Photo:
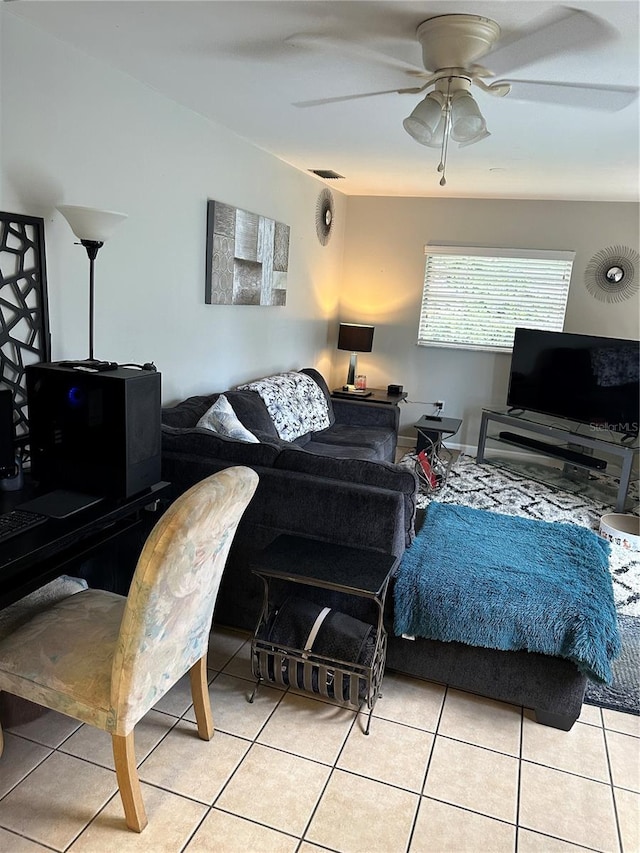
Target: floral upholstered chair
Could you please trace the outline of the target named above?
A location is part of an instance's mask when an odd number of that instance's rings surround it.
[[[0,641],[0,688],[111,733],[116,774],[128,827],[140,833],[147,824],[134,753],[134,726],[188,670],[199,736],[206,741],[212,737],[213,730],[206,675],[206,657],[214,607],[227,556],[238,524],[258,484],[258,474],[243,466],[223,470],[195,485],[172,504],[150,533],[139,559],[127,598],[101,590],[86,589],[50,606]],[[0,755],[4,744],[0,727]]]

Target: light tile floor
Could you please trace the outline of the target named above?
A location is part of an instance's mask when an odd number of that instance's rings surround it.
[[[187,678],[178,683],[136,728],[136,750],[149,824],[140,836],[126,829],[112,765],[109,736],[53,712],[6,731],[5,753],[0,760],[0,852],[33,853],[46,850],[97,853],[136,851],[203,853],[248,853],[340,851],[344,853],[576,853],[583,850],[640,852],[640,718],[587,706],[571,732],[564,733],[536,724],[530,711],[391,673],[386,675],[369,736],[363,734],[363,716],[295,691],[261,686],[253,705],[245,701],[252,688],[247,635],[220,629],[211,634],[210,688],[216,731],[211,743],[197,739]]]

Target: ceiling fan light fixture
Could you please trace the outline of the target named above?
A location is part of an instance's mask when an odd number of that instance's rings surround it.
[[[419,95],[422,99],[402,123],[405,130],[419,145],[440,150],[438,169],[441,187],[446,186],[446,169],[450,143],[455,142],[461,148],[477,143],[490,135],[484,118],[472,94],[478,89],[490,96],[501,98],[510,95],[513,100],[530,101],[610,111],[622,110],[638,97],[638,86],[603,85],[543,80],[496,79],[496,75],[510,74],[514,69],[525,68],[545,57],[563,56],[569,51],[608,44],[616,33],[607,23],[590,12],[559,6],[547,16],[510,32],[500,45],[501,30],[496,22],[482,16],[443,12],[424,21],[417,27],[416,38],[422,49],[422,69],[414,64],[368,48],[360,40],[352,45],[344,39],[313,35],[292,36],[288,41],[341,52],[346,44],[355,57],[378,60],[411,74],[420,85],[298,102],[294,106],[314,106],[396,93]],[[619,275],[618,265],[611,265],[611,275]]]
[[[467,91],[455,92],[451,99],[451,137],[454,141],[462,143],[471,143],[480,139],[486,132],[486,123],[473,97]]]
[[[442,116],[443,97],[436,91],[430,93],[416,106],[412,112],[403,122],[403,126],[407,133],[418,143],[429,146],[436,131]]]
[[[447,127],[447,112],[443,109],[440,119],[434,131],[430,143],[423,143],[428,147],[435,149],[441,149],[444,140],[446,125]]]
[[[485,127],[485,130],[483,131],[475,137],[471,139],[464,141],[458,143],[458,148],[464,148],[474,144],[492,135]]]

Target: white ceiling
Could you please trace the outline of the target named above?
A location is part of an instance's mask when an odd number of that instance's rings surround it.
[[[225,126],[300,170],[333,169],[346,179],[326,183],[349,195],[638,200],[639,100],[617,112],[515,101],[511,96],[495,98],[473,89],[492,136],[470,147],[450,149],[446,188],[439,187],[438,151],[419,145],[403,130],[402,121],[424,95],[389,94],[307,108],[295,107],[296,102],[417,85],[406,72],[364,56],[348,55],[284,41],[294,34],[322,35],[340,39],[422,67],[420,47],[415,37],[416,26],[427,18],[448,12],[487,16],[501,25],[502,44],[538,26],[550,15],[567,14],[567,7],[545,2],[393,0],[383,2],[319,0],[199,0],[19,0],[3,6],[7,13],[20,16],[86,53],[116,67],[176,101]],[[638,86],[638,2],[571,0],[571,7],[596,15],[610,37],[597,47],[573,49],[525,63],[510,75],[513,79],[623,86]],[[491,69],[491,54],[479,61]]]

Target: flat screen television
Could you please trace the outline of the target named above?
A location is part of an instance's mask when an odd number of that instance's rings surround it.
[[[638,435],[640,415],[640,345],[638,341],[569,333],[517,328],[515,333],[511,364],[507,404],[510,409],[519,409],[560,417],[629,435]]]

